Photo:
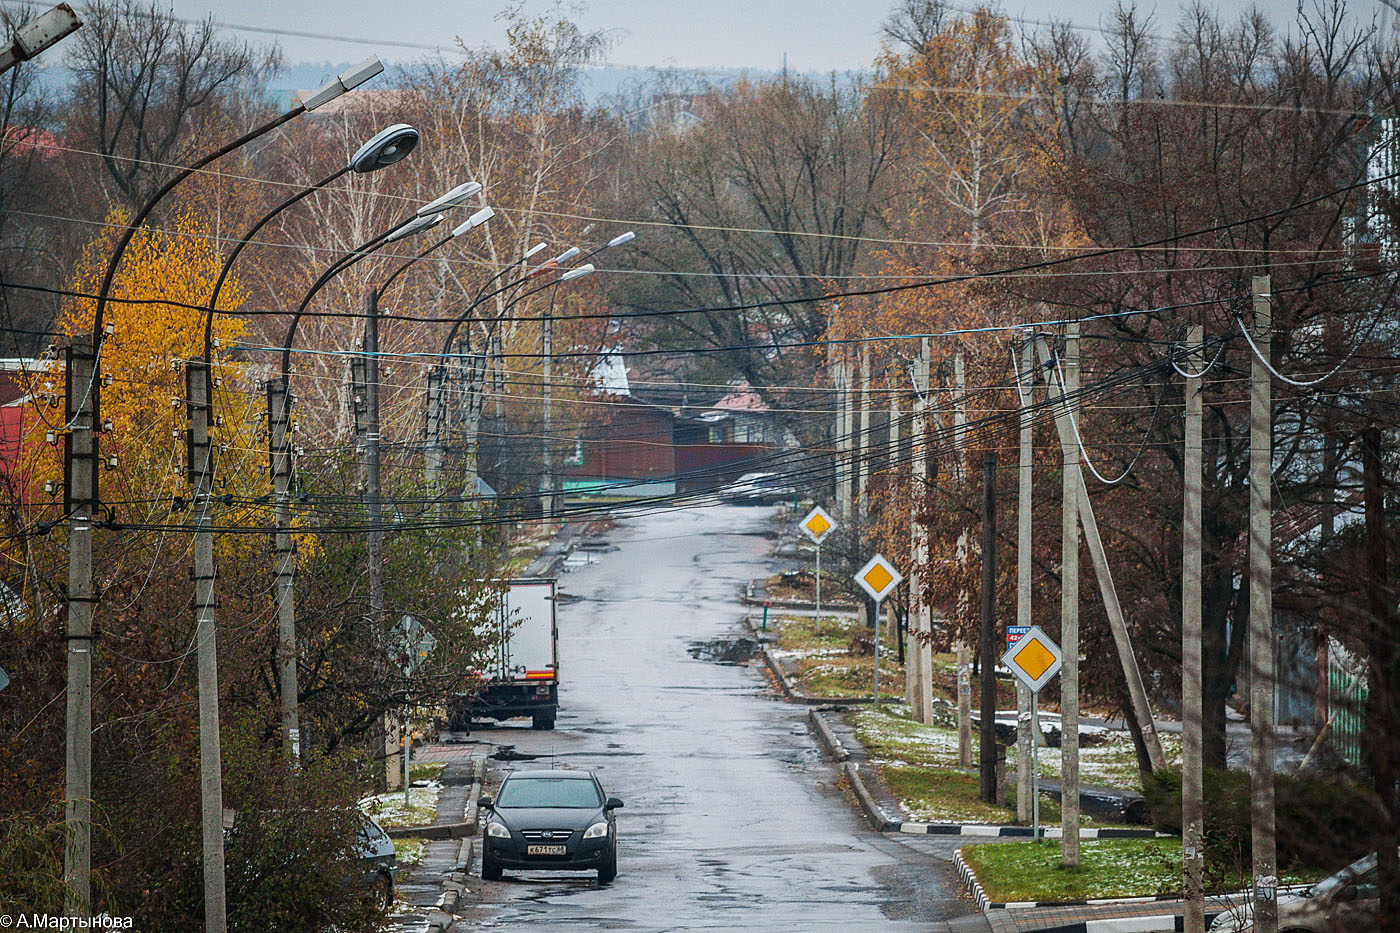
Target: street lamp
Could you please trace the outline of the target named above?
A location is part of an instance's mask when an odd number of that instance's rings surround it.
[[[417,209],[413,214],[338,258],[318,277],[299,303],[282,346],[280,375],[268,381],[269,460],[274,486],[274,521],[276,573],[279,617],[279,653],[291,669],[279,668],[280,679],[287,678],[283,684],[284,724],[289,729],[299,729],[296,709],[295,568],[292,549],[290,506],[292,475],[291,447],[288,436],[290,417],[290,356],[298,325],[312,299],[333,277],[387,244],[430,229],[443,221],[442,211],[454,207],[481,190],[479,184],[469,181]]]
[[[281,212],[348,173],[368,174],[397,163],[411,153],[419,141],[419,133],[408,124],[389,125],[361,146],[345,165],[272,207],[239,239],[223,263],[206,306],[202,356],[187,366],[187,392],[191,424],[188,460],[195,520],[194,575],[196,586],[198,652],[211,655],[210,665],[216,665],[215,571],[211,519],[215,464],[210,434],[212,399],[212,326],[220,294],[236,259],[256,235]],[[295,619],[288,581],[293,558],[290,535],[277,534],[274,549],[278,562],[277,587],[279,616],[278,683],[283,715],[284,745],[294,764],[300,757]]]
[[[94,428],[100,423],[100,354],[105,333],[103,317],[116,272],[132,237],[163,198],[182,181],[217,160],[306,112],[312,111],[383,72],[383,66],[375,56],[335,78],[298,105],[176,171],[133,216],[119,237],[100,284],[89,347],[70,346],[67,359],[66,455],[72,481],[64,486],[69,519],[69,576],[67,602],[67,680],[65,798],[65,908],[70,915],[85,915],[91,909],[91,693],[94,595],[92,555],[93,518],[98,500],[96,464],[99,454]],[[199,663],[203,857],[205,928],[209,933],[223,933],[227,926],[223,855],[223,806],[218,778],[221,768],[217,713],[217,672],[202,655]]]
[[[407,269],[446,243],[488,222],[494,215],[494,209],[486,207],[478,211],[444,237],[401,264],[378,286],[370,291],[366,303],[364,349],[365,421],[363,455],[366,512],[368,524],[367,539],[369,610],[376,627],[382,621],[384,609],[383,547],[381,492],[381,457],[379,353],[379,300],[390,285]],[[418,217],[390,235],[391,240],[434,226],[443,219],[441,214],[427,214],[420,208]],[[377,718],[376,733],[382,740],[382,750],[387,762],[390,746],[386,717],[382,712]],[[458,188],[455,204],[480,191],[481,185],[474,183]],[[443,208],[445,198],[440,198],[425,207]],[[411,740],[405,739],[405,750]]]
[[[430,375],[426,404],[429,411],[425,420],[428,443],[425,458],[425,486],[430,494],[435,494],[443,458],[442,439],[443,405],[441,385],[446,376],[446,364],[453,343],[461,327],[481,305],[494,296],[517,288],[533,277],[558,269],[561,264],[579,255],[579,247],[571,247],[519,276],[516,280],[491,290],[491,286],[547,247],[545,243],[538,243],[489,279],[454,322],[442,346],[439,364]],[[472,361],[469,377],[468,431],[473,449],[468,455],[466,488],[475,489],[477,475],[474,448],[479,410],[477,365]],[[500,321],[516,303],[547,288],[591,274],[595,269],[590,263],[565,272],[559,279],[541,288],[512,297],[490,321],[487,336],[488,346]],[[587,260],[605,250],[631,242],[636,237],[632,231],[627,231],[588,252],[583,258]],[[551,357],[547,350],[545,354],[546,417],[549,415],[548,397]],[[546,342],[552,341],[552,317],[546,316],[544,323]],[[443,503],[438,501],[439,513]]]

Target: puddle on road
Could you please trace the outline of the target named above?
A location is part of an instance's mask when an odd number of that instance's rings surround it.
[[[687,650],[692,658],[728,665],[737,665],[746,664],[759,654],[760,646],[755,640],[744,637],[736,637],[692,642]]]

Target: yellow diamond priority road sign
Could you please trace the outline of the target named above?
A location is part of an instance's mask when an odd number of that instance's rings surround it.
[[[855,580],[877,603],[883,601],[903,579],[901,574],[881,555],[877,553],[870,561],[855,574]]]
[[[821,506],[815,506],[800,523],[801,530],[815,543],[819,544],[837,526],[835,521]]]
[[[1010,646],[1001,659],[1001,663],[1033,692],[1037,692],[1057,674],[1062,664],[1062,654],[1059,647],[1037,626],[1033,626]]]

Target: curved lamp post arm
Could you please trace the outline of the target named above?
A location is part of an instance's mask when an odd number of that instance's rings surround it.
[[[322,273],[304,296],[292,318],[282,349],[281,374],[284,384],[289,378],[291,349],[299,323],[307,307],[317,292],[335,276],[370,254],[388,241],[389,232],[384,232],[367,241],[337,260]]]
[[[358,86],[381,72],[384,68],[377,58],[372,58],[334,79],[304,102],[202,157],[190,165],[182,168],[155,192],[133,217],[122,233],[109,261],[99,290],[92,334],[92,352],[97,355],[103,328],[103,317],[110,289],[125,251],[136,232],[160,201],[181,182],[204,167],[301,115]]]
[[[455,238],[450,234],[431,245],[415,256],[408,259],[398,266],[379,286],[374,289],[374,294],[376,302],[380,299],[394,281],[413,264],[429,255]]]
[[[264,226],[271,222],[281,212],[314,193],[352,170],[352,166],[348,165],[341,168],[282,202],[270,210],[252,227],[245,233],[225,260],[214,286],[207,305],[202,359],[207,365],[210,361],[211,355],[212,322],[217,309],[219,296],[234,263],[243,250]]]

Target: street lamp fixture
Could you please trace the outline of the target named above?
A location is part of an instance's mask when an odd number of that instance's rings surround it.
[[[393,242],[411,235],[423,232],[441,223],[444,218],[441,212],[427,215],[420,215],[409,221],[387,235],[384,239],[384,243]]]
[[[486,223],[494,217],[495,213],[494,209],[488,206],[481,209],[474,213],[464,222],[452,231],[452,236],[457,237],[473,229]]]
[[[594,264],[585,264],[576,268],[568,270],[561,275],[559,281],[565,282],[588,276],[596,271]]]
[[[82,24],[73,10],[67,3],[61,3],[17,29],[11,45],[0,53],[0,72],[6,71],[17,64],[32,59],[78,29]]]
[[[373,172],[402,160],[416,148],[420,138],[419,132],[409,125],[400,123],[392,125],[382,130],[360,147],[350,160],[350,166],[355,173],[365,174]]]
[[[636,234],[632,231],[628,231],[610,240],[604,248],[611,248],[628,243],[635,239]]]
[[[307,112],[312,112],[349,91],[354,89],[383,72],[383,66],[377,56],[373,56],[342,73],[319,89],[301,100],[301,109]]]
[[[420,217],[442,212],[450,208],[458,206],[477,194],[482,190],[481,183],[470,181],[457,186],[448,192],[420,207],[416,212]]]

